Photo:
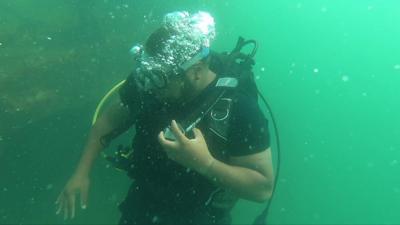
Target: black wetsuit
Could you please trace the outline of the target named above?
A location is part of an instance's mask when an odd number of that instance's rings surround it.
[[[206,99],[209,94],[216,90],[215,85],[215,79],[202,93],[189,103],[183,104],[163,104],[153,99],[148,98],[141,104],[143,108],[136,120],[136,134],[133,141],[134,152],[132,162],[132,170],[128,173],[134,180],[126,198],[119,206],[122,216],[119,224],[231,224],[230,210],[233,206],[218,208],[209,203],[210,197],[218,187],[206,178],[194,171],[189,170],[168,158],[158,141],[157,137],[160,131],[170,124],[172,119],[179,121]],[[263,115],[259,107],[256,99],[252,98],[243,91],[236,91],[230,109],[229,130],[222,146],[218,144],[221,139],[208,129],[207,117],[196,126],[201,130],[205,137],[209,149],[216,158],[218,154],[213,154],[216,148],[223,152],[223,157],[247,155],[263,151],[269,147],[269,141],[268,122]],[[129,107],[134,107],[133,98],[135,93],[133,80],[131,76],[120,90],[121,101]]]

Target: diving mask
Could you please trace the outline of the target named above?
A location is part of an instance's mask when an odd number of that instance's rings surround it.
[[[136,67],[134,71],[135,73],[135,80],[137,85],[140,90],[147,92],[154,90],[161,89],[165,88],[169,83],[170,79],[182,77],[185,72],[192,66],[204,58],[207,57],[210,51],[209,48],[203,47],[200,52],[193,56],[192,58],[185,62],[177,65],[170,61],[165,60],[165,58],[160,56],[152,57],[147,55],[141,47],[140,45],[136,45],[131,49],[131,53],[135,54]]]
[[[137,64],[135,70],[137,83],[139,88],[145,91],[150,91],[154,89],[164,88],[168,83],[171,78],[182,76],[186,70],[204,58],[209,54],[209,49],[211,41],[215,38],[215,25],[213,17],[208,12],[199,12],[194,14],[190,14],[185,11],[179,11],[166,14],[161,29],[167,35],[155,41],[150,37],[146,43],[146,49],[139,45],[134,46],[130,51],[134,56]]]

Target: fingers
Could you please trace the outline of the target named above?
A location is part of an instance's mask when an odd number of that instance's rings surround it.
[[[87,189],[83,189],[82,188],[80,197],[81,201],[81,207],[82,209],[86,209],[87,205],[88,195],[88,191]]]
[[[158,136],[158,137],[160,144],[161,144],[166,147],[170,147],[174,145],[175,143],[172,141],[166,139],[164,135],[164,133],[165,132],[161,131]]]
[[[187,141],[188,141],[187,137],[184,135],[178,126],[178,125],[175,120],[172,120],[171,127],[171,129],[174,134],[177,141],[183,143]]]
[[[75,194],[69,194],[64,191],[59,195],[55,203],[58,205],[58,208],[56,212],[57,215],[61,213],[62,210],[63,212],[64,220],[68,219],[70,217],[72,220],[75,216],[75,212],[76,212],[75,208],[76,196]]]
[[[64,201],[63,192],[58,196],[56,203],[58,206],[58,210],[57,208],[56,214],[58,215],[61,211],[62,210]]]
[[[61,192],[58,196],[55,202],[55,204],[59,204],[62,198],[62,196],[63,192]]]
[[[69,196],[68,204],[70,215],[70,217],[72,220],[75,216],[75,194],[73,194]]]
[[[63,202],[64,215],[64,219],[65,221],[68,217],[68,200],[67,200]]]
[[[195,137],[195,139],[200,138],[204,138],[202,132],[199,130],[201,129],[195,128],[193,130]]]

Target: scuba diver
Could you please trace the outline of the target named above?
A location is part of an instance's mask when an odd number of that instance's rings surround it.
[[[274,188],[274,179],[268,122],[259,107],[257,99],[257,88],[250,74],[254,61],[250,57],[240,53],[241,48],[249,43],[240,38],[234,54],[222,54],[211,51],[210,46],[215,37],[215,25],[213,17],[208,12],[189,13],[183,10],[165,15],[162,25],[149,36],[144,45],[137,45],[131,49],[135,57],[135,68],[125,81],[121,83],[119,90],[120,100],[108,108],[95,120],[79,163],[76,169],[57,199],[58,213],[64,214],[64,218],[74,218],[77,195],[80,194],[80,204],[83,209],[87,207],[90,180],[89,175],[96,157],[118,136],[134,126],[135,132],[129,154],[125,155],[124,160],[113,160],[117,167],[124,169],[133,180],[126,197],[119,206],[121,213],[119,224],[231,224],[231,210],[240,198],[256,202],[265,202],[270,199]]]

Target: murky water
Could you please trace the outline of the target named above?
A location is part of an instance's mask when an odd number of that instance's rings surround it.
[[[172,0],[165,1],[103,0],[68,1],[54,0],[31,1],[21,0],[5,0],[0,2],[0,224],[53,224],[57,223],[96,224],[117,223],[119,216],[117,205],[123,199],[129,184],[128,178],[122,173],[107,167],[101,158],[94,168],[88,210],[78,212],[75,221],[65,222],[55,215],[54,201],[76,165],[90,127],[91,118],[97,103],[108,89],[127,76],[133,67],[129,49],[135,43],[142,42],[157,25],[165,13],[183,9],[191,11],[206,10],[215,15],[217,36],[212,48],[219,51],[232,50],[239,35],[257,40],[260,46],[256,58],[255,75],[259,88],[272,106],[281,139],[281,172],[268,220],[271,224],[400,224],[400,138],[400,100],[400,31],[397,26],[400,22],[399,2],[395,0],[337,1],[268,1],[260,0],[246,1],[230,0],[222,1],[200,0],[194,1]],[[250,223],[265,205],[242,201],[232,212],[235,224]],[[116,144],[129,142],[129,134],[117,140]]]

